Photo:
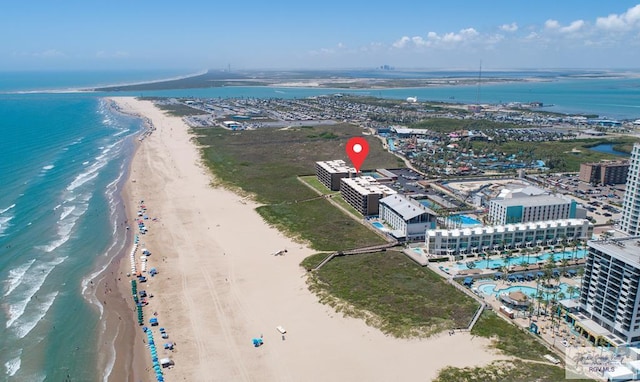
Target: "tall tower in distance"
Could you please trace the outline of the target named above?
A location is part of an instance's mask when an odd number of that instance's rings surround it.
[[[632,150],[626,184],[626,190],[624,195],[622,213],[620,221],[620,230],[632,236],[636,236],[640,235],[640,144],[635,143]]]

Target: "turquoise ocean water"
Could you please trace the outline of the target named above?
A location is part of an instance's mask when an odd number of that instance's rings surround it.
[[[17,381],[64,381],[68,374],[75,381],[92,381],[103,372],[97,369],[97,335],[101,329],[102,305],[92,294],[89,283],[124,246],[125,232],[121,223],[124,219],[119,193],[133,149],[133,135],[142,128],[139,120],[114,113],[107,108],[101,97],[107,94],[58,91],[92,86],[127,83],[174,77],[189,73],[132,72],[30,73],[0,73],[0,380]],[[595,113],[613,118],[640,119],[640,79],[565,79],[549,82],[482,85],[481,102],[536,101],[555,104],[552,110],[576,113]],[[135,95],[218,97],[261,97],[294,98],[346,92],[344,90],[243,87],[239,88],[225,88],[123,93],[118,94]],[[422,100],[476,102],[477,86],[457,87],[348,91],[353,93],[400,99],[415,95]]]

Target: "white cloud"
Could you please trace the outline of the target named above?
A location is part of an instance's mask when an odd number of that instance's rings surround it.
[[[514,22],[510,24],[504,24],[499,27],[500,29],[500,30],[508,32],[514,32],[518,30],[518,26],[516,22]]]
[[[562,27],[558,30],[563,33],[574,33],[578,31],[584,27],[585,23],[583,20],[578,20],[574,21],[569,25],[565,27]]]
[[[545,22],[545,28],[548,29],[558,29],[560,26],[559,22],[556,20],[550,19]]]
[[[404,36],[399,39],[392,44],[393,47],[401,49],[405,47],[411,40],[408,36]]]
[[[640,3],[620,15],[616,14],[611,14],[606,17],[598,17],[596,20],[596,25],[597,27],[605,30],[622,31],[628,30],[640,25]]]

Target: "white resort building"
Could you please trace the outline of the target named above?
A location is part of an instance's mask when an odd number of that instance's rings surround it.
[[[394,194],[379,200],[379,216],[384,222],[393,228],[389,233],[394,237],[399,240],[413,241],[425,239],[425,233],[427,229],[432,229],[436,227],[437,213],[415,200],[399,194]]]
[[[378,183],[375,178],[368,176],[361,176],[354,178],[342,178],[340,186],[341,194],[347,203],[348,203],[364,216],[377,215],[379,210],[379,200],[389,195],[397,194],[397,192],[385,185]]]
[[[508,198],[491,200],[489,204],[489,215],[490,221],[494,224],[506,224],[567,219],[571,219],[576,218],[577,206],[577,202],[550,195],[535,195],[533,196]]]
[[[560,244],[563,240],[570,241],[588,238],[592,235],[593,227],[589,221],[584,219],[566,219],[560,220],[524,223],[456,229],[437,229],[427,230],[425,241],[427,252],[432,255],[448,255],[453,260],[482,253],[490,250],[509,249],[514,249],[539,246],[546,246]]]
[[[622,215],[620,221],[620,230],[631,236],[640,235],[640,144],[636,143],[633,148],[630,160],[625,192],[623,202]]]
[[[588,241],[588,253],[586,258],[585,269],[580,298],[580,313],[574,315],[577,320],[576,325],[589,334],[591,340],[605,345],[608,343],[615,346],[640,344],[640,236],[592,241]]]
[[[340,181],[342,178],[349,177],[351,173],[355,174],[355,168],[347,166],[344,160],[335,160],[331,161],[320,161],[316,162],[316,175],[319,181],[332,191],[338,191],[340,188]]]

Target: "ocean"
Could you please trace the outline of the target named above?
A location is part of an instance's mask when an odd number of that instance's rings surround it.
[[[171,78],[188,72],[61,72],[39,73],[18,72],[0,74],[0,379],[11,381],[93,381],[105,371],[98,369],[98,335],[104,328],[102,319],[104,308],[93,292],[91,281],[99,276],[111,259],[125,247],[126,231],[123,222],[125,218],[120,193],[134,146],[134,137],[142,128],[141,120],[112,112],[102,98],[106,93],[69,92],[69,89]],[[595,113],[612,118],[640,119],[640,79],[566,79],[551,82],[515,83],[481,86],[481,102],[514,101],[539,101],[555,104],[550,109],[575,113]],[[123,93],[117,95],[296,98],[346,92],[400,99],[415,95],[421,100],[475,102],[478,95],[477,86],[441,88],[362,90],[257,87],[223,88]]]

